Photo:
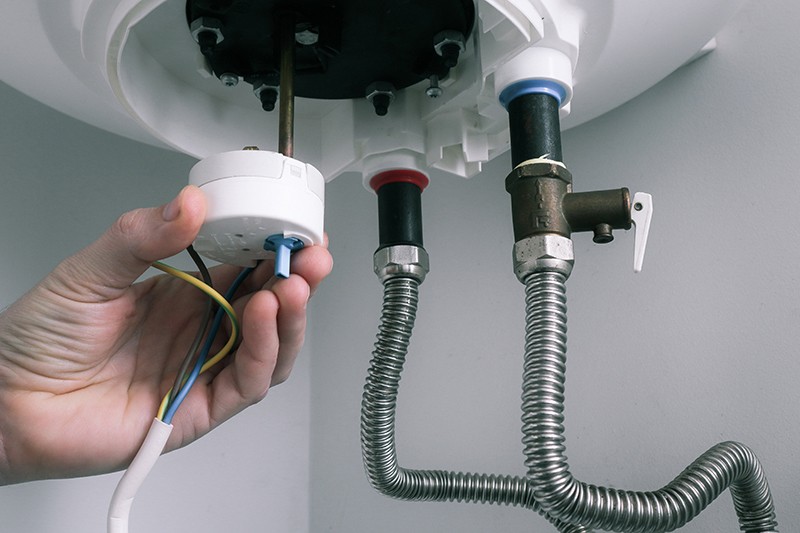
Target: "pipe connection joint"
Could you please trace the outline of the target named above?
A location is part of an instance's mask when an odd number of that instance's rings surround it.
[[[429,256],[423,247],[412,245],[395,245],[381,248],[375,252],[373,259],[374,270],[383,285],[389,280],[398,277],[410,278],[421,284],[430,270]]]
[[[562,206],[563,199],[572,189],[572,176],[563,163],[542,159],[521,162],[506,178],[505,187],[511,196],[513,225],[515,241],[519,241],[533,235],[554,234],[569,238],[570,234],[570,226],[564,214]]]
[[[555,234],[538,234],[519,240],[514,244],[513,253],[514,271],[518,279],[524,283],[526,278],[531,274],[544,271],[561,273],[566,278],[570,277],[574,264],[574,252],[572,240],[568,237]]]
[[[512,198],[512,212],[515,242],[514,253],[514,270],[520,281],[533,272],[544,270],[554,270],[569,276],[574,260],[571,234],[578,232],[594,232],[594,243],[602,244],[613,241],[612,229],[629,230],[632,225],[632,202],[630,193],[627,188],[579,193],[572,192],[572,176],[562,163],[543,159],[533,159],[519,164],[506,178],[506,188]]]

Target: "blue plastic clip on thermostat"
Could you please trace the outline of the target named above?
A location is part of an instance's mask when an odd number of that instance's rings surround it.
[[[285,279],[290,276],[290,269],[291,253],[304,247],[304,243],[300,239],[292,237],[285,237],[280,234],[269,236],[265,241],[264,250],[276,252],[274,276]]]

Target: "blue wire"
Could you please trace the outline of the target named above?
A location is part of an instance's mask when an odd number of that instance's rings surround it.
[[[179,407],[186,397],[194,384],[201,371],[203,365],[207,359],[213,343],[220,328],[225,314],[224,309],[219,309],[216,314],[205,343],[192,371],[185,383],[168,407],[163,419],[164,424],[170,424]],[[225,299],[230,301],[242,283],[250,274],[255,268],[246,268],[239,274],[225,294]]]

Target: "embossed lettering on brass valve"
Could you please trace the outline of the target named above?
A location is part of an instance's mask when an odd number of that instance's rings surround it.
[[[515,241],[534,235],[543,234],[557,234],[569,238],[571,229],[562,209],[562,202],[565,195],[571,191],[572,177],[569,171],[561,163],[539,159],[528,164],[524,163],[517,166],[506,178],[506,190],[510,193],[512,202],[512,213]]]

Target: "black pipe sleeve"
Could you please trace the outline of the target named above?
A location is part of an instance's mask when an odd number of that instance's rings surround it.
[[[421,188],[413,183],[400,181],[383,184],[377,191],[378,199],[379,233],[380,248],[398,245],[413,245],[423,247]]]
[[[547,94],[537,93],[520,95],[512,100],[508,105],[511,150],[512,154],[512,167],[516,167],[521,163],[532,159],[543,158],[561,162],[562,158],[561,137],[559,111],[559,103],[557,99]]]

